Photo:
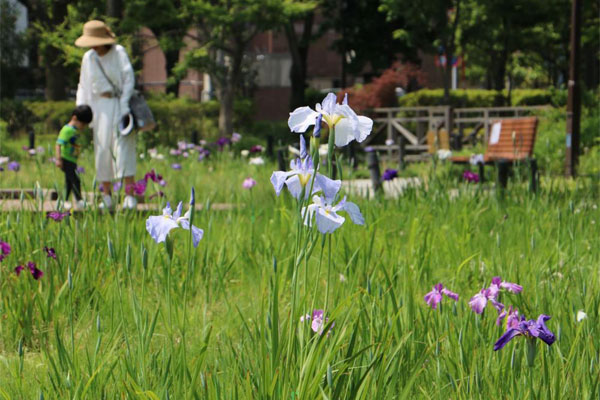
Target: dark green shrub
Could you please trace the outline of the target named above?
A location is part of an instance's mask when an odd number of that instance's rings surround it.
[[[500,92],[491,90],[477,89],[461,89],[451,91],[449,105],[456,108],[483,107],[492,107],[500,104],[507,105],[508,91],[506,90]],[[515,89],[510,94],[510,106],[517,106],[550,105],[557,106],[562,106],[566,105],[567,95],[564,89]],[[418,91],[409,93],[399,99],[399,105],[408,107],[445,105],[443,93],[443,89],[423,89]]]
[[[183,98],[175,98],[164,95],[149,95],[147,101],[154,114],[158,127],[153,132],[146,132],[141,135],[144,143],[149,146],[155,146],[159,144],[172,144],[179,140],[191,140],[193,130],[198,131],[198,138],[211,141],[219,138],[218,127],[219,104],[216,100],[203,103]],[[24,131],[28,125],[34,126],[37,133],[57,133],[60,129],[69,119],[75,105],[74,101],[30,101],[24,102],[3,100],[1,105],[2,109],[2,119],[7,122],[9,135]],[[236,130],[244,131],[251,126],[254,106],[250,99],[237,99],[234,104],[234,126]]]

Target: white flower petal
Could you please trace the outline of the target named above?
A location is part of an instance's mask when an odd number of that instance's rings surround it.
[[[335,145],[338,147],[342,147],[348,145],[351,141],[356,139],[355,135],[355,131],[350,120],[346,118],[343,118],[336,124],[335,129]]]
[[[305,132],[309,126],[314,125],[317,117],[318,113],[313,110],[309,107],[300,107],[291,112],[288,121],[288,126],[292,132]]]
[[[339,215],[334,212],[327,212],[324,208],[319,208],[316,213],[316,217],[317,229],[323,234],[329,233],[333,233],[337,229],[345,222],[345,218]]]
[[[343,209],[348,213],[351,219],[355,224],[362,225],[365,223],[364,218],[361,213],[359,208],[355,203],[349,202],[345,202],[344,206],[343,204]]]
[[[358,116],[358,135],[356,138],[357,142],[362,142],[368,137],[372,130],[373,124],[373,120],[367,117],[363,116]]]

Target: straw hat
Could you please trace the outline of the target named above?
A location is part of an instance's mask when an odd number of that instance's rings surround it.
[[[83,29],[83,35],[78,38],[75,42],[75,45],[79,47],[93,47],[112,44],[116,43],[116,36],[103,21],[93,20],[84,24]]]

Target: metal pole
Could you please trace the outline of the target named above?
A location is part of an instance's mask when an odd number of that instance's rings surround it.
[[[374,191],[378,193],[381,189],[381,178],[378,157],[376,151],[372,151],[367,154],[368,166]]]
[[[579,69],[580,57],[581,15],[581,0],[573,0],[572,4],[571,23],[570,46],[570,59],[568,89],[567,118],[565,175],[573,178],[576,174],[576,169],[579,155],[581,102],[580,97]]]
[[[288,168],[286,168],[286,163],[285,154],[283,149],[278,149],[277,152],[277,156],[278,166],[280,171],[284,171]]]

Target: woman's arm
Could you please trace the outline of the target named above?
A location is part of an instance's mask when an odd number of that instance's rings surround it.
[[[87,61],[86,53],[82,59],[80,74],[76,98],[76,106],[85,104],[89,105],[90,90],[89,89],[90,85],[89,78],[90,75],[89,70],[89,64]]]
[[[122,92],[120,99],[120,103],[121,115],[124,116],[130,112],[129,105],[129,101],[134,89],[135,78],[133,69],[126,51],[122,46],[119,46],[119,60],[121,68]]]

